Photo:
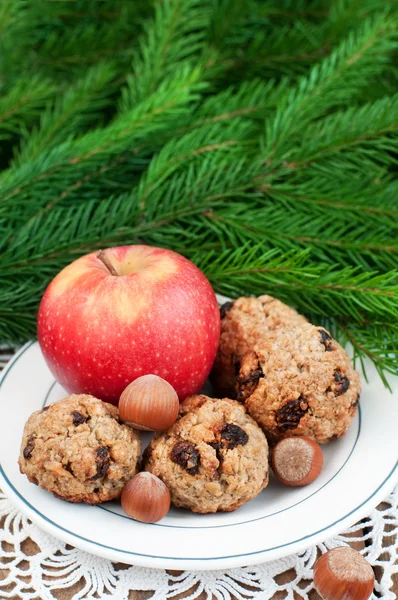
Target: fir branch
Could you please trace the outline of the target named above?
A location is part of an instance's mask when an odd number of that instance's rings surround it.
[[[121,73],[127,68],[132,52],[132,42],[140,31],[142,18],[148,15],[152,8],[152,2],[141,0],[120,3],[116,9],[113,0],[100,0],[101,11],[97,0],[80,0],[68,1],[36,0],[32,2],[18,0],[18,2],[4,2],[2,6],[13,5],[12,16],[1,40],[3,66],[7,81],[13,80],[20,75],[21,71],[28,74],[33,70],[43,75],[60,81],[73,80],[78,76],[83,76],[87,67],[105,58],[115,61],[119,64]]]
[[[250,151],[250,135],[253,129],[248,122],[236,118],[231,121],[211,122],[206,123],[178,138],[170,140],[157,155],[153,157],[147,170],[141,178],[138,188],[138,194],[142,207],[146,204],[148,197],[154,193],[156,189],[164,187],[165,181],[182,168],[186,168],[187,164],[191,161],[202,159],[206,160],[207,177],[218,165],[217,160],[225,161],[225,154],[229,156],[228,160],[240,160],[243,148],[248,156]],[[203,172],[196,176],[197,184],[201,187]],[[211,154],[211,167],[206,157]],[[252,146],[252,153],[257,149]],[[239,171],[238,164],[235,172]]]
[[[19,341],[35,333],[35,312],[44,289],[56,272],[75,258],[96,248],[138,242],[172,248],[197,262],[217,289],[229,295],[271,293],[311,315],[318,323],[327,321],[342,342],[350,341],[360,362],[369,356],[383,377],[384,370],[398,373],[396,354],[398,301],[396,177],[397,137],[396,125],[398,72],[393,65],[397,48],[397,9],[387,0],[381,12],[378,1],[326,3],[322,0],[286,0],[282,4],[271,0],[205,0],[158,1],[152,13],[152,3],[141,1],[116,4],[111,0],[91,0],[22,2],[0,5],[2,100],[29,79],[48,82],[54,92],[23,112],[14,111],[0,131],[8,137],[2,160],[4,165],[12,148],[17,159],[0,176],[0,340]],[[115,96],[125,80],[127,85],[118,104]],[[111,66],[98,61],[106,54],[112,55]],[[14,142],[22,136],[24,141],[19,153]],[[152,15],[142,26],[141,15]],[[34,125],[40,111],[40,126]]]
[[[55,86],[47,79],[36,75],[19,79],[4,95],[0,96],[0,140],[23,135],[39,116],[40,112],[44,109],[46,101],[55,93]]]
[[[204,124],[231,120],[242,117],[257,121],[259,126],[258,132],[261,132],[260,125],[265,117],[273,115],[280,99],[283,95],[288,87],[289,82],[286,78],[276,86],[275,80],[264,81],[260,79],[256,78],[250,81],[245,81],[238,85],[229,86],[220,92],[205,99],[195,113],[196,121],[191,127],[197,127]]]
[[[342,29],[345,35],[348,28],[355,28],[361,25],[362,20],[376,15],[380,15],[380,5],[378,0],[365,0],[359,4],[350,0],[340,0],[331,4],[328,11],[328,17],[335,28]],[[397,16],[397,6],[395,0],[387,0],[383,4],[383,14]]]
[[[348,178],[344,171],[330,176],[326,174],[308,174],[308,168],[303,171],[295,172],[288,180],[275,182],[271,185],[265,184],[264,191],[266,195],[290,210],[296,209],[306,211],[309,215],[314,210],[321,214],[328,213],[332,219],[338,210],[339,218],[358,220],[372,230],[374,224],[383,225],[392,236],[396,235],[398,227],[398,211],[396,207],[396,199],[398,192],[398,182],[389,175],[385,174],[376,178],[364,175],[362,170]]]
[[[3,55],[7,48],[9,39],[7,36],[11,33],[11,36],[21,32],[20,28],[19,30],[20,18],[23,10],[27,3],[26,1],[22,0],[19,2],[2,2],[0,5],[0,44],[1,54]]]
[[[308,76],[300,79],[297,85],[292,90],[287,90],[285,96],[281,101],[274,117],[266,122],[264,145],[264,153],[269,161],[284,160],[292,139],[296,139],[307,128],[309,123],[326,114],[331,110],[344,106],[361,92],[374,74],[388,63],[389,57],[397,47],[397,32],[395,20],[382,16],[375,19],[366,20],[360,30],[352,32],[332,53],[328,58],[313,67]]]
[[[314,62],[328,55],[332,46],[330,38],[328,25],[320,26],[303,19],[296,19],[290,24],[285,24],[279,27],[274,27],[269,23],[260,30],[259,23],[251,24],[248,31],[238,29],[227,41],[233,55],[229,60],[225,59],[229,68],[228,75],[238,79],[265,76],[271,77],[296,76],[305,73]],[[246,40],[245,52],[239,54],[233,51],[237,48],[240,48]],[[264,47],[268,48],[266,54],[261,51]]]
[[[371,361],[385,386],[391,390],[386,372],[397,376],[398,371],[396,357],[396,352],[398,345],[398,329],[395,323],[381,323],[376,321],[372,322],[352,323],[344,320],[338,319],[335,323],[338,338],[344,343],[349,343],[353,349],[353,354],[354,366],[360,365],[367,380],[367,369],[364,362],[366,358]]]
[[[222,18],[229,26],[224,44],[222,60],[226,63],[226,70],[222,79],[229,82],[258,76],[279,78],[285,76],[304,74],[315,62],[328,55],[333,47],[345,37],[348,31],[357,29],[365,18],[380,17],[380,4],[375,0],[368,0],[360,3],[340,2],[327,5],[323,2],[314,2],[309,7],[308,2],[290,2],[276,3],[271,0],[266,0],[262,2],[246,0],[244,9],[233,22],[228,17],[234,14],[235,3],[225,3],[226,9]],[[393,1],[383,3],[383,11],[385,15],[396,15],[396,8]],[[229,14],[228,8],[232,4]]]
[[[378,269],[383,272],[393,269],[397,266],[398,245],[396,239],[396,232],[388,227],[376,226],[371,215],[367,222],[364,218],[353,219],[352,215],[338,214],[335,208],[327,211],[317,211],[313,209],[310,213],[297,207],[291,210],[281,208],[280,204],[266,203],[259,207],[253,207],[248,215],[245,203],[235,203],[233,207],[221,207],[207,216],[213,222],[211,227],[219,229],[219,235],[233,237],[235,245],[243,244],[250,240],[256,240],[263,243],[265,247],[276,247],[286,251],[312,247],[312,254],[320,261],[334,265],[338,263],[343,266],[356,265],[366,270]]]
[[[206,3],[201,0],[175,0],[171,2],[163,0],[155,5],[155,15],[152,21],[146,23],[142,37],[141,35],[139,50],[134,54],[132,62],[133,72],[127,76],[127,86],[123,91],[120,109],[124,111],[129,110],[155,92],[158,86],[173,75],[176,68],[181,70],[181,65],[186,63],[202,50],[204,39],[210,18],[210,12]]]
[[[103,246],[127,239],[131,241],[138,237],[149,236],[155,231],[157,236],[180,219],[201,214],[222,199],[228,200],[244,189],[257,173],[257,166],[248,167],[244,162],[231,164],[230,160],[223,155],[216,163],[213,156],[202,159],[200,163],[188,165],[182,173],[176,173],[173,180],[165,180],[164,185],[153,189],[147,204],[143,206],[142,188],[139,187],[130,194],[104,200],[93,200],[82,203],[78,206],[59,208],[52,207],[51,211],[43,211],[34,218],[29,220],[14,233],[9,245],[0,256],[0,263],[3,276],[11,276],[16,273],[28,275],[34,271],[36,261],[44,259],[59,260],[67,249],[69,258],[75,252],[85,252],[96,239],[100,239]],[[46,236],[37,243],[41,231],[46,231]],[[225,176],[219,177],[222,172]]]
[[[244,293],[269,293],[286,300],[306,313],[310,311],[317,315],[346,316],[356,321],[362,321],[365,314],[371,314],[374,318],[394,322],[398,314],[398,274],[396,270],[383,275],[375,273],[365,273],[350,267],[344,269],[308,262],[308,252],[296,254],[282,254],[273,249],[264,253],[261,245],[255,246],[246,245],[236,250],[228,250],[217,256],[211,252],[204,258],[197,255],[196,260],[220,293],[234,296]]]
[[[291,153],[285,154],[285,159],[294,163],[295,168],[313,161],[321,160],[338,153],[342,162],[349,158],[344,154],[347,150],[351,151],[357,146],[369,147],[375,160],[379,162],[385,160],[391,161],[390,154],[396,152],[398,148],[398,140],[391,137],[394,133],[398,132],[398,93],[394,96],[383,98],[373,103],[358,107],[352,107],[344,111],[338,112],[318,122],[300,137]]]
[[[12,285],[4,286],[0,285],[0,339],[5,343],[19,342],[26,340],[26,336],[34,337],[36,333],[37,298],[40,296],[42,281],[38,286],[33,277],[21,283],[16,282]]]
[[[100,63],[88,70],[87,74],[66,90],[64,94],[54,100],[53,104],[48,106],[46,110],[42,112],[40,126],[34,130],[23,144],[14,162],[15,167],[26,161],[35,159],[47,148],[61,143],[68,137],[77,133],[92,124],[97,124],[102,117],[102,111],[108,106],[112,89],[111,83],[114,77],[114,66],[110,63]]]
[[[113,160],[115,156],[128,152],[139,154],[143,148],[153,149],[153,135],[167,128],[171,130],[186,113],[191,103],[198,99],[200,91],[204,89],[200,69],[192,70],[185,67],[170,81],[165,81],[152,96],[127,113],[121,115],[106,128],[95,130],[76,140],[69,140],[40,156],[34,161],[22,164],[20,168],[11,169],[3,175],[0,181],[3,197],[3,206],[0,210],[0,218],[10,217],[11,201],[13,206],[24,197],[23,212],[14,214],[14,223],[25,221],[26,217],[35,218],[44,211],[49,211],[63,199],[68,190],[85,178],[95,177],[105,164]]]

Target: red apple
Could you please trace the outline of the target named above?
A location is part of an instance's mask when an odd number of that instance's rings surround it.
[[[220,332],[220,320],[217,302],[213,289],[203,273],[189,260],[170,250],[140,245],[109,248],[99,256],[97,251],[81,257],[62,270],[49,285],[41,301],[38,317],[38,339],[44,356],[53,375],[68,392],[89,393],[104,400],[117,403],[121,393],[128,383],[145,374],[153,373],[167,380],[175,389],[181,399],[200,390],[208,375],[216,354]]]

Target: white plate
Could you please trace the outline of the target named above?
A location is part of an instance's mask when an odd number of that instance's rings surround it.
[[[65,503],[30,483],[19,472],[17,461],[24,422],[32,412],[64,397],[65,393],[48,370],[37,343],[30,343],[22,348],[4,373],[0,382],[0,458],[1,486],[22,512],[44,530],[70,544],[87,551],[115,561],[156,568],[189,569],[222,569],[264,562],[300,551],[343,530],[364,516],[389,493],[398,479],[397,459],[398,455],[398,378],[391,378],[393,395],[386,391],[373,368],[369,364],[369,384],[364,383],[360,411],[346,436],[324,447],[325,467],[319,478],[309,486],[302,488],[286,488],[274,480],[256,499],[234,512],[211,515],[196,515],[180,509],[172,509],[160,523],[147,525],[133,521],[124,516],[116,502],[96,507]]]

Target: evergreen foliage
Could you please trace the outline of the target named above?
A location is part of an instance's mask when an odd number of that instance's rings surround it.
[[[331,328],[340,341],[352,343],[358,361],[370,356],[383,378],[386,371],[398,374],[398,184],[396,179],[398,148],[398,5],[391,0],[335,0],[164,0],[121,2],[110,0],[23,0],[0,3],[0,341],[14,343],[34,337],[37,307],[46,285],[61,268],[87,251],[116,244],[144,243],[172,248],[190,258],[206,273],[216,290],[227,295],[271,293]]]

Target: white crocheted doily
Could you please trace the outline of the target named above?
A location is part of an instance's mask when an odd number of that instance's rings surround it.
[[[4,495],[0,492],[0,560],[0,573],[4,575],[0,582],[0,598],[19,598],[23,600],[55,600],[53,592],[69,588],[82,581],[78,591],[67,598],[90,600],[127,600],[132,597],[130,591],[149,591],[146,597],[152,600],[171,600],[180,594],[190,600],[232,600],[271,599],[277,591],[284,593],[277,597],[292,600],[299,598],[307,599],[312,589],[312,570],[319,551],[348,543],[363,546],[361,551],[375,569],[377,578],[374,599],[395,600],[396,596],[391,590],[393,574],[398,574],[398,486],[379,508],[373,510],[366,519],[350,528],[347,532],[326,541],[321,545],[309,548],[306,552],[263,564],[224,571],[184,572],[180,573],[116,564],[69,546],[46,534],[21,514]],[[281,583],[281,574],[289,570],[288,583]]]

